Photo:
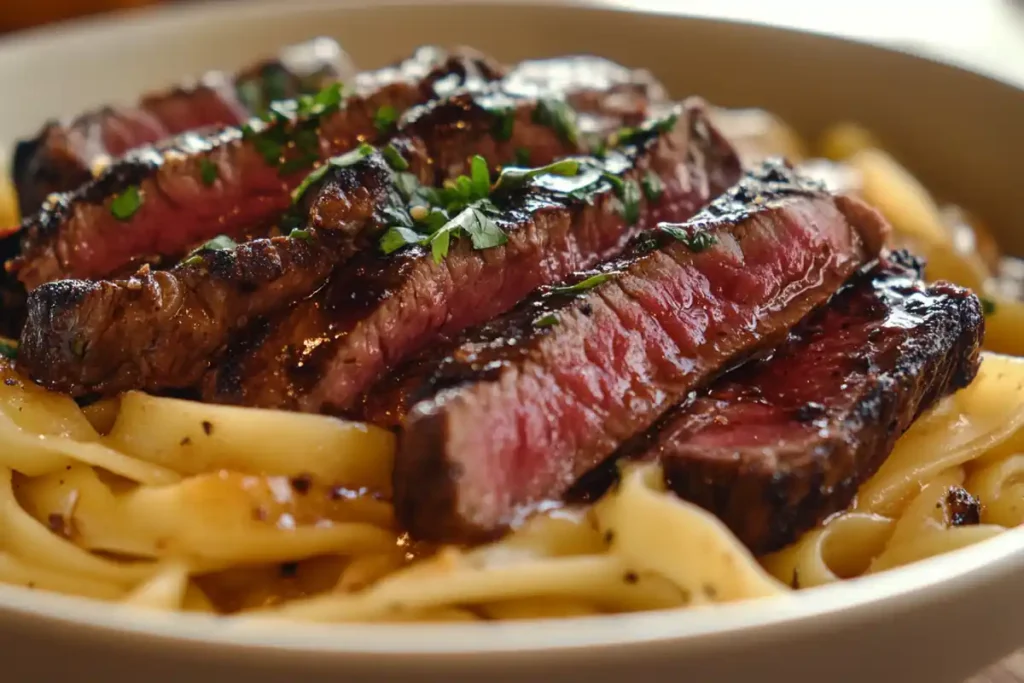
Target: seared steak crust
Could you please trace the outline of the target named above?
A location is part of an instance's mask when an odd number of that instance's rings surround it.
[[[651,431],[623,445],[614,458],[576,485],[577,493],[591,499],[607,488],[617,470],[614,463],[627,459],[660,461],[669,487],[682,497],[703,506],[724,521],[754,553],[765,553],[781,548],[851,502],[859,485],[872,475],[890,453],[897,438],[936,400],[967,385],[976,375],[984,327],[979,299],[968,291],[944,282],[928,286],[920,281],[920,264],[904,253],[897,253],[858,274],[823,308],[808,316],[772,354],[734,371],[685,404],[667,413]]]
[[[347,169],[331,169],[326,181],[313,186],[303,195],[315,197],[306,227],[313,232],[300,241],[274,240],[275,259],[292,263],[301,271],[266,276],[274,271],[260,268],[249,274],[250,252],[261,253],[262,245],[241,250],[233,269],[190,265],[155,274],[145,269],[141,275],[121,281],[78,283],[71,298],[69,284],[45,284],[31,292],[22,363],[39,383],[77,395],[114,392],[131,389],[159,390],[192,386],[226,343],[230,333],[316,291],[334,268],[340,268],[355,251],[376,247],[374,240],[389,223],[389,216],[406,210],[386,162],[376,152],[359,165],[369,164],[368,173],[354,174]],[[567,139],[554,128],[537,121],[537,113],[545,104],[537,99],[512,99],[498,86],[462,92],[416,109],[401,120],[390,143],[419,182],[431,186],[468,170],[468,159],[480,154],[494,167],[525,150],[536,164],[545,164],[567,155],[584,151],[580,138]],[[591,115],[600,115],[599,97],[590,95]],[[606,118],[620,126],[635,119],[635,113],[624,119]],[[496,124],[506,125],[503,135],[495,135]]]
[[[230,350],[221,366],[205,382],[204,396],[210,400],[315,412],[351,412],[359,409],[357,399],[378,377],[441,335],[452,335],[507,310],[539,285],[556,282],[570,273],[618,253],[631,236],[660,220],[684,220],[737,179],[740,167],[732,150],[707,123],[702,102],[687,102],[673,132],[644,134],[616,156],[620,175],[627,182],[637,182],[651,172],[663,181],[664,191],[656,201],[640,200],[635,224],[626,220],[613,184],[599,184],[594,196],[584,199],[538,185],[494,199],[503,216],[496,221],[508,238],[506,245],[477,252],[460,239],[445,259],[437,264],[429,252],[417,246],[389,256],[365,253],[353,260],[318,296],[294,308],[284,319],[267,324],[264,334],[248,337]]]
[[[106,276],[141,255],[178,254],[219,234],[235,235],[243,230],[275,218],[289,206],[290,191],[302,181],[309,167],[288,166],[311,152],[321,160],[348,150],[360,142],[379,138],[377,112],[389,106],[396,114],[439,95],[435,85],[448,93],[466,80],[494,79],[502,74],[494,64],[472,52],[447,53],[423,48],[398,68],[384,70],[375,89],[372,76],[356,80],[362,86],[332,113],[299,115],[290,120],[253,121],[248,132],[231,127],[205,133],[191,132],[162,143],[132,151],[105,170],[98,178],[74,192],[58,196],[23,224],[20,258],[13,263],[19,280],[30,290],[45,282],[64,277],[93,278]],[[137,191],[140,198],[130,216],[118,216],[112,205],[117,197]],[[305,141],[303,150],[298,143],[280,146],[280,156],[276,156],[271,137]]]
[[[397,514],[418,537],[447,542],[477,539],[498,533],[531,505],[563,495],[575,479],[607,458],[621,442],[648,428],[663,412],[726,367],[785,335],[792,325],[835,292],[846,278],[878,251],[886,226],[882,218],[855,199],[830,197],[780,164],[770,164],[747,178],[686,225],[671,227],[682,240],[662,232],[644,238],[625,256],[602,266],[598,272],[608,278],[583,291],[543,290],[507,314],[470,333],[413,371],[423,378],[422,399],[412,405],[402,427],[394,479]],[[595,277],[588,272],[572,280]]]
[[[354,72],[351,63],[334,40],[319,38],[284,50],[279,57],[253,66],[233,77],[221,72],[209,72],[194,83],[181,85],[166,92],[147,94],[133,107],[106,107],[82,114],[70,120],[49,122],[35,138],[18,143],[15,151],[12,172],[22,215],[26,216],[38,210],[48,195],[73,190],[91,179],[94,165],[120,156],[130,150],[190,130],[211,126],[239,125],[252,115],[262,113],[271,100],[282,100],[317,91],[332,81],[350,79]]]

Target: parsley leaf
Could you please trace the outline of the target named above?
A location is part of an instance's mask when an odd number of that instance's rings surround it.
[[[470,177],[472,185],[472,195],[478,197],[485,197],[489,195],[491,189],[490,182],[490,174],[486,160],[481,155],[475,155],[471,161],[471,170]]]
[[[382,153],[389,165],[396,171],[404,171],[408,170],[409,166],[408,162],[403,158],[401,154],[390,142],[382,151]]]
[[[390,130],[394,126],[398,119],[398,113],[394,106],[386,104],[379,107],[374,116],[374,125],[378,132],[383,134]]]
[[[327,86],[314,95],[303,95],[297,101],[297,115],[303,117],[318,117],[330,111],[339,107],[342,100],[342,83],[336,82]]]
[[[143,196],[138,185],[132,185],[127,188],[119,195],[115,196],[110,205],[110,212],[118,221],[128,221],[139,209],[143,202]]]
[[[0,357],[12,360],[16,360],[18,351],[18,347],[19,345],[17,341],[3,337],[0,337]]]
[[[322,179],[331,167],[341,168],[353,165],[373,153],[374,149],[371,145],[364,143],[358,147],[342,155],[330,158],[320,166],[309,173],[306,177],[295,189],[292,193],[292,204],[298,203],[311,186]]]
[[[314,236],[312,232],[305,229],[295,228],[290,231],[288,238],[300,240],[310,243],[314,240]]]
[[[553,313],[550,313],[539,317],[532,321],[533,326],[538,327],[550,327],[559,324],[559,317]]]
[[[637,127],[625,127],[620,129],[617,133],[613,134],[617,144],[621,145],[634,143],[641,138],[651,134],[664,134],[672,130],[675,126],[679,118],[679,112],[674,112],[664,117],[649,120]]]
[[[469,237],[474,249],[479,250],[504,245],[507,241],[507,236],[487,214],[480,207],[470,205],[446,223],[429,238],[429,242],[435,262],[438,263],[448,255],[452,235],[464,234]]]
[[[992,315],[996,313],[997,308],[996,304],[994,300],[987,297],[980,297],[983,315],[987,317]]]
[[[202,183],[208,187],[212,186],[218,177],[218,170],[216,165],[206,158],[202,158],[200,164],[200,174]]]
[[[601,273],[591,276],[573,285],[567,286],[552,286],[549,291],[558,294],[574,294],[581,293],[598,286],[603,283],[621,274],[618,270],[613,272]]]
[[[423,236],[409,228],[399,226],[395,226],[388,229],[381,238],[379,244],[381,250],[385,255],[390,254],[406,246],[413,245],[419,245],[423,243]]]
[[[658,202],[664,193],[664,185],[659,176],[651,170],[648,170],[642,182],[644,194],[648,201],[652,203]]]
[[[496,191],[522,187],[527,181],[542,175],[553,175],[567,177],[571,177],[579,175],[581,167],[580,161],[573,159],[564,159],[545,166],[534,168],[508,167],[503,168],[492,190]]]
[[[637,182],[633,180],[626,180],[622,186],[622,190],[619,194],[622,204],[622,214],[623,218],[629,225],[633,225],[638,221],[640,213],[640,205],[641,191]]]
[[[718,240],[715,235],[705,230],[688,230],[685,225],[661,224],[658,229],[686,245],[686,247],[695,253],[699,253],[713,246]]]
[[[569,104],[562,100],[553,98],[544,98],[539,101],[534,111],[533,118],[535,122],[553,129],[564,141],[574,145],[577,144],[578,136],[576,113]]]

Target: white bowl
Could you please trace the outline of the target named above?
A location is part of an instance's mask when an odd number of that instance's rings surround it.
[[[980,545],[880,575],[774,599],[712,608],[589,619],[461,625],[282,625],[150,612],[0,586],[0,681],[188,681],[195,683],[417,679],[423,681],[725,681],[740,680],[851,683],[875,680],[957,682],[1024,643],[1024,622],[1015,614],[1024,602],[1024,532],[1014,531]],[[838,118],[863,121],[938,194],[977,210],[1010,251],[1024,252],[1019,187],[1024,171],[1024,92],[966,71],[866,45],[759,26],[555,3],[398,4],[363,2],[228,2],[142,12],[28,33],[0,43],[0,142],[35,131],[43,118],[110,101],[120,101],[212,66],[237,67],[285,43],[318,34],[337,36],[362,66],[373,66],[398,57],[420,43],[469,43],[505,59],[592,51],[655,71],[677,94],[698,93],[721,105],[764,105],[811,135]]]

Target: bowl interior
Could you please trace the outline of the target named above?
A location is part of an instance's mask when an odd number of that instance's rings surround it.
[[[506,60],[588,52],[652,70],[678,95],[698,93],[718,105],[768,107],[811,136],[839,118],[863,122],[939,195],[974,209],[990,223],[1009,250],[1024,254],[1024,232],[1015,229],[1019,213],[1014,182],[1024,176],[1024,92],[973,74],[904,54],[850,42],[753,25],[625,12],[607,8],[498,3],[445,4],[378,2],[369,8],[317,2],[252,2],[127,14],[121,22],[90,21],[17,37],[0,44],[0,90],[7,99],[0,111],[0,143],[34,131],[47,116],[72,113],[103,102],[120,101],[211,67],[238,67],[287,43],[319,34],[337,37],[363,67],[372,67],[400,57],[421,43],[470,44]],[[558,625],[508,627],[486,638],[493,650],[573,646],[709,634],[832,613],[851,620],[889,599],[924,600],[938,592],[1011,575],[1024,563],[1024,536],[1015,533],[952,556],[773,604],[733,605],[719,611],[631,616],[578,631]],[[25,617],[90,621],[110,629],[182,636],[197,640],[322,649],[439,652],[483,647],[465,627],[423,630],[394,626],[404,637],[381,639],[377,627],[343,627],[346,638],[307,626],[284,630],[257,625],[230,628],[200,617],[177,619],[116,609],[100,610],[83,601],[27,593],[0,586],[0,603]]]

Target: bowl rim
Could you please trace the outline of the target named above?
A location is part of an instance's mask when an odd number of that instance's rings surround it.
[[[140,636],[190,646],[235,650],[253,649],[328,655],[445,655],[566,651],[581,648],[639,645],[681,640],[696,644],[716,636],[749,634],[783,626],[807,625],[828,616],[831,624],[863,620],[883,606],[890,614],[942,599],[977,586],[1003,581],[1024,570],[1024,529],[1014,529],[978,544],[877,574],[775,597],[711,606],[591,617],[495,622],[411,624],[289,622],[284,630],[279,620],[260,618],[227,618],[204,614],[164,612],[0,584],[0,618],[37,619],[50,625],[70,626],[109,637]],[[286,5],[275,0],[254,0],[243,5],[226,0],[218,0],[202,5],[184,4],[131,9],[24,31],[0,41],[0,55],[16,55],[24,59],[58,41],[84,46],[103,34],[112,35],[130,31],[164,33],[197,23],[221,20],[272,22],[275,15],[327,11],[345,11],[435,4],[437,0],[294,0]],[[812,35],[899,55],[903,58],[941,64],[948,69],[973,73],[995,84],[1019,90],[1012,81],[940,58],[824,31],[787,28],[779,25],[662,8],[636,7],[628,0],[454,0],[451,5],[512,6],[538,10],[554,6],[596,11],[658,14],[675,21],[749,25],[767,31]]]

